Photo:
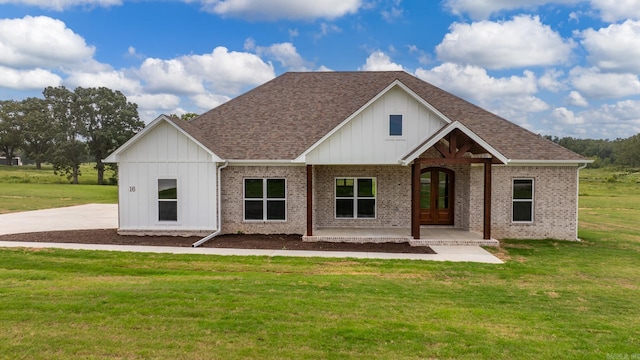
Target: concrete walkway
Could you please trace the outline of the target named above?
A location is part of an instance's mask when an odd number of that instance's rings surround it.
[[[479,246],[430,246],[438,254],[416,254],[360,252],[324,251],[281,250],[238,249],[218,248],[197,248],[150,246],[116,245],[29,242],[0,241],[0,247],[47,248],[135,252],[185,254],[228,255],[245,256],[270,256],[345,258],[376,259],[394,259],[471,262],[499,264],[503,262]],[[91,204],[62,208],[13,213],[0,215],[0,235],[34,232],[117,228],[117,205],[111,204]]]

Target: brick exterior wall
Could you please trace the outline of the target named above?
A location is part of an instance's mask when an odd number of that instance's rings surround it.
[[[398,227],[409,228],[411,220],[411,168],[407,166],[323,166],[315,165],[314,170],[314,227]],[[377,186],[376,209],[376,219],[335,219],[335,181],[336,177],[375,177]]]
[[[230,234],[240,232],[250,234],[304,234],[306,227],[306,168],[302,166],[229,166],[221,170],[222,224],[222,234]],[[245,178],[286,178],[286,221],[244,221],[243,187]]]
[[[576,217],[577,205],[577,178],[578,172],[576,167],[542,166],[492,166],[492,226],[491,233],[493,238],[541,239],[548,238],[567,240],[575,240],[577,225]],[[534,178],[534,205],[533,223],[512,223],[512,183],[514,178]],[[472,166],[470,177],[470,230],[482,232],[483,224],[483,166]]]

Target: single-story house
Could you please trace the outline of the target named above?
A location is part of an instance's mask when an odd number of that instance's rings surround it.
[[[549,238],[573,240],[577,239],[578,172],[590,161],[544,138],[405,72],[292,72],[284,74],[189,121],[162,115],[104,160],[119,164],[119,234],[215,235],[232,233],[301,234],[308,240],[331,239],[350,240],[345,229],[365,230],[371,238],[388,239],[392,233],[405,239],[419,239],[432,231],[444,228],[479,234],[481,239],[518,238]]]

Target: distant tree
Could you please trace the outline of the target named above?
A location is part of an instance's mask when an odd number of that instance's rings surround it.
[[[24,115],[23,120],[23,144],[22,148],[26,156],[35,161],[37,169],[41,169],[42,162],[50,160],[49,157],[56,132],[52,129],[53,122],[47,102],[43,99],[37,98],[27,98],[20,103]]]
[[[87,147],[83,140],[87,133],[86,127],[81,117],[78,116],[80,104],[78,102],[77,95],[64,87],[64,85],[59,87],[46,87],[43,93],[48,104],[51,115],[52,122],[51,126],[52,130],[56,135],[53,142],[54,145],[50,160],[53,164],[54,168],[54,173],[66,175],[69,180],[74,184],[78,184],[78,178],[80,174],[79,168],[87,153]]]
[[[97,183],[101,185],[104,181],[105,164],[101,160],[114,151],[145,126],[139,118],[136,104],[127,101],[126,97],[119,91],[114,91],[106,87],[94,88],[78,88],[74,91],[77,104],[75,109],[80,120],[84,123],[86,140],[89,152],[96,164],[97,174]]]
[[[176,114],[170,114],[170,116],[181,119],[181,120],[188,121],[200,115],[197,114],[192,112],[188,112],[179,116]]]
[[[619,142],[616,151],[617,155],[616,164],[625,166],[640,167],[640,134],[636,134],[636,135]]]
[[[0,101],[0,149],[6,157],[6,164],[11,165],[13,164],[12,160],[15,152],[23,143],[21,127],[23,114],[22,114],[19,102],[10,100],[6,101]]]

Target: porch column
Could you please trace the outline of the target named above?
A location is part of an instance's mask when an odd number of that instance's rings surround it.
[[[411,196],[411,236],[415,239],[420,239],[420,185],[421,167],[420,162],[414,161],[412,168],[412,185]]]
[[[307,192],[306,206],[307,210],[306,217],[306,236],[312,236],[313,230],[313,165],[307,165],[306,168]]]
[[[492,160],[492,158],[484,159],[484,216],[483,235],[483,239],[491,239],[491,180]]]

